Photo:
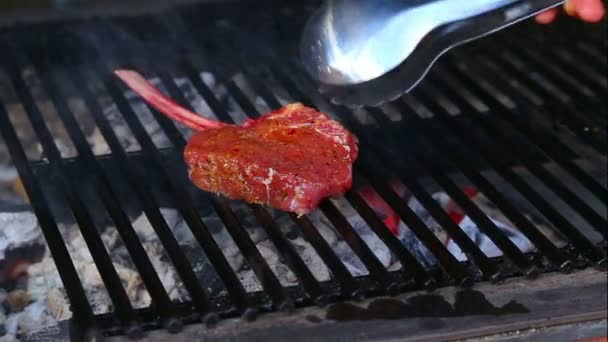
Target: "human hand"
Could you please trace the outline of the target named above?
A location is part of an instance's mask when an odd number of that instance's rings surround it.
[[[564,6],[564,10],[568,15],[577,17],[585,21],[594,23],[600,21],[603,17],[605,13],[605,9],[602,0],[568,0]],[[540,14],[536,18],[537,23],[547,24],[553,21],[557,16],[559,12],[557,8],[555,8]]]

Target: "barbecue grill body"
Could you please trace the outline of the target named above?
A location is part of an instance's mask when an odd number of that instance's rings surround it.
[[[416,329],[421,340],[464,338],[525,328],[527,318],[536,326],[605,319],[606,209],[606,129],[605,22],[595,27],[566,19],[546,28],[527,23],[443,56],[416,90],[386,106],[354,112],[326,101],[297,62],[297,36],[314,4],[295,2],[216,1],[158,7],[143,14],[134,3],[98,6],[90,2],[72,10],[3,10],[0,16],[0,150],[10,157],[55,263],[72,315],[68,328],[75,337],[94,332],[114,337],[146,330],[151,338],[188,326],[181,337],[197,335],[227,337],[229,326],[245,324],[238,336],[268,338],[298,331],[319,339],[342,336],[400,338]],[[176,101],[220,120],[241,122],[292,101],[302,102],[326,112],[358,136],[361,155],[354,168],[354,190],[342,198],[324,202],[317,213],[299,218],[258,206],[249,206],[197,190],[189,181],[182,154],[189,131],[175,125],[137,100],[110,74],[113,67],[132,67],[152,78]],[[113,310],[97,315],[68,238],[61,235],[66,226],[81,235]],[[128,259],[154,305],[139,308],[132,302],[112,261]],[[417,310],[408,317],[362,317],[364,322],[330,318],[333,309],[357,314],[372,303]],[[435,296],[416,291],[435,289],[452,310],[425,317],[411,297]],[[454,307],[456,293],[478,296],[457,286],[474,284],[488,301],[475,301],[468,313]],[[151,245],[164,253],[159,265],[171,265],[172,273],[158,274],[157,260],[149,256]],[[112,231],[124,244],[120,251],[107,251],[105,234]],[[165,275],[170,274],[183,296],[177,301],[168,293]],[[399,294],[399,302],[378,300],[380,296]],[[223,320],[215,332],[202,324]],[[345,301],[370,299],[354,308]],[[545,320],[565,303],[556,320]],[[294,317],[275,313],[297,308]],[[265,315],[249,326],[241,321]],[[503,308],[512,299],[519,305]],[[491,313],[474,311],[485,306]]]

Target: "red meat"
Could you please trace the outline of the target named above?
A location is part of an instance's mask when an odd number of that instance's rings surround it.
[[[269,113],[257,119],[247,121],[241,126],[226,124],[204,118],[181,107],[163,95],[140,75],[132,71],[121,71],[115,72],[129,87],[141,96],[151,105],[169,117],[197,131],[185,148],[184,157],[190,171],[190,178],[196,186],[204,190],[221,194],[231,199],[241,199],[251,203],[265,204],[271,207],[299,214],[305,214],[315,209],[323,198],[342,194],[350,188],[352,183],[352,166],[358,155],[357,138],[337,122],[318,111],[298,103],[291,104]]]

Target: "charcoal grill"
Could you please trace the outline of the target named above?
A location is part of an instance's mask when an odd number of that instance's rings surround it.
[[[73,314],[69,324],[74,338],[97,332],[107,336],[136,335],[143,330],[181,331],[184,324],[206,324],[210,329],[221,320],[241,317],[248,321],[267,314],[349,301],[454,286],[468,287],[480,282],[497,283],[513,277],[525,277],[531,288],[544,282],[530,279],[552,272],[583,274],[588,267],[606,268],[606,146],[606,26],[564,20],[545,28],[529,22],[444,56],[416,91],[380,108],[365,108],[357,113],[332,104],[319,94],[297,61],[297,35],[312,6],[243,3],[202,4],[129,17],[70,19],[8,26],[0,30],[0,73],[8,91],[0,96],[0,132],[21,179],[59,273]],[[328,281],[319,281],[299,254],[276,216],[287,216],[256,205],[248,206],[246,219],[234,209],[238,203],[193,188],[180,155],[186,142],[182,130],[149,107],[167,140],[164,147],[155,142],[140,120],[124,87],[110,74],[114,67],[131,67],[158,79],[168,94],[187,107],[191,104],[175,79],[187,79],[218,119],[229,122],[240,119],[227,109],[230,101],[251,117],[262,115],[263,104],[275,109],[287,101],[299,101],[316,107],[338,119],[360,138],[361,156],[355,167],[355,187],[343,197],[403,266],[397,270],[388,270],[334,201],[326,200],[319,209],[365,267],[367,275],[353,275],[307,216],[288,216],[332,274]],[[95,314],[59,228],[65,221],[77,224],[112,302],[112,313]],[[100,235],[103,219],[113,222],[152,300],[150,307],[134,309]],[[144,212],[189,297],[179,302],[170,298],[130,220],[134,212]],[[159,208],[176,208],[220,281],[221,292],[210,289],[193,267],[190,252],[182,247]],[[427,266],[391,230],[357,189],[370,185],[438,262]],[[201,216],[217,215],[261,285],[261,291],[247,292]],[[503,257],[488,257],[431,196],[433,189],[442,189],[502,252]],[[464,191],[465,184],[475,186],[536,247],[525,254]],[[243,225],[247,219],[262,229],[297,279],[297,285],[285,286],[271,268]],[[459,261],[391,185],[391,179],[400,181],[468,257]],[[23,108],[43,152],[39,159],[28,156],[8,109],[15,103]],[[110,150],[102,156],[93,152],[69,99],[80,99]],[[104,113],[100,93],[118,108],[139,148],[126,151]],[[41,97],[54,108],[75,150],[72,156],[61,150],[42,110]],[[525,202],[565,243],[557,245],[519,205]],[[220,97],[200,75],[201,70],[213,74],[225,93]]]

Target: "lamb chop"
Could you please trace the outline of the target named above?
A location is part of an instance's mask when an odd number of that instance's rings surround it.
[[[232,199],[239,199],[303,215],[315,209],[323,198],[345,193],[352,186],[352,165],[358,157],[357,139],[352,133],[323,113],[299,103],[293,103],[254,119],[249,119],[241,125],[228,124],[204,118],[180,106],[164,95],[137,72],[125,70],[117,70],[116,75],[153,107],[172,119],[197,131],[185,147],[184,158],[189,170],[190,179],[198,187],[207,191],[221,194]]]

